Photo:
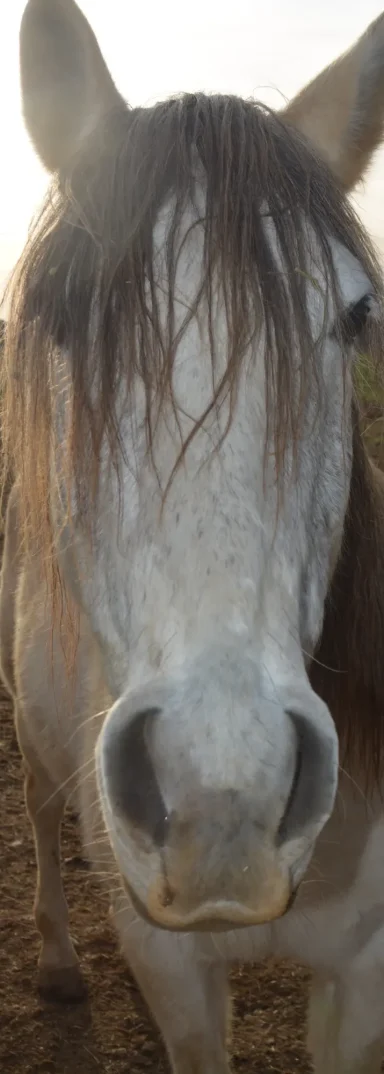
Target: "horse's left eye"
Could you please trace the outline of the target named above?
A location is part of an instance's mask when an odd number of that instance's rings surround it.
[[[364,328],[374,304],[374,297],[372,293],[368,293],[361,298],[358,302],[350,306],[345,312],[340,319],[338,328],[343,344],[352,344],[355,339],[360,335]]]

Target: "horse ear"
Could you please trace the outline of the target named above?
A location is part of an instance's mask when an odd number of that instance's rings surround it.
[[[37,152],[46,168],[53,173],[64,168],[85,137],[108,111],[124,104],[115,87],[92,30],[74,0],[28,0],[22,20],[20,32],[20,66],[23,109],[27,129]]]
[[[362,177],[370,161],[372,155],[382,139],[384,131],[384,14],[381,14],[349,50],[322,72],[298,94],[281,114],[306,135],[325,159],[344,188],[350,191]]]

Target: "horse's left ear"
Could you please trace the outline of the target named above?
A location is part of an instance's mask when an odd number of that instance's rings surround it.
[[[114,84],[91,27],[74,0],[28,0],[21,23],[20,36],[20,65],[22,100],[25,122],[36,150],[47,169],[52,172],[64,169],[87,135],[110,110],[125,105]]]
[[[384,12],[369,27],[352,48],[322,72],[298,94],[281,114],[305,134],[325,159],[344,188],[350,191],[362,177],[374,152],[384,136]]]

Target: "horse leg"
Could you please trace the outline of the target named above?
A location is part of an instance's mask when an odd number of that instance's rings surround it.
[[[229,1026],[229,998],[226,966],[204,945],[204,941],[190,934],[173,934],[151,927],[138,918],[125,900],[125,906],[119,909],[115,902],[112,913],[125,955],[147,1004],[162,1034],[174,1074],[229,1074],[227,1051],[227,1037]]]
[[[47,636],[46,603],[42,596],[40,568],[35,559],[28,561],[21,556],[18,527],[18,491],[15,485],[9,496],[6,516],[4,552],[0,583],[0,661],[2,673],[15,704],[15,724],[19,744],[25,765],[25,800],[34,835],[37,867],[37,884],[34,910],[36,923],[42,941],[39,963],[38,983],[41,990],[63,999],[78,999],[84,992],[77,958],[68,930],[68,914],[60,872],[60,830],[66,797],[48,773],[43,760],[49,753],[46,744],[42,760],[37,748],[42,735],[47,733],[51,740],[50,750],[55,737],[54,722],[49,736],[51,714],[56,703],[55,694],[44,673],[47,657]],[[18,696],[24,698],[23,703],[17,703]]]
[[[84,988],[77,956],[69,933],[68,910],[63,888],[60,867],[60,829],[66,798],[53,784],[33,752],[29,749],[27,758],[23,750],[26,770],[25,781],[25,796],[27,809],[33,828],[37,866],[37,883],[34,909],[36,925],[42,940],[38,966],[38,986],[40,991],[54,998],[65,1001],[83,999]]]
[[[382,1026],[372,1027],[373,1033],[369,1031],[365,1014],[367,1002],[367,993],[364,986],[366,982],[353,977],[353,970],[347,984],[339,979],[316,978],[312,985],[310,998],[307,1045],[313,1062],[314,1074],[380,1074],[384,1050]],[[377,1009],[377,996],[375,1004]]]

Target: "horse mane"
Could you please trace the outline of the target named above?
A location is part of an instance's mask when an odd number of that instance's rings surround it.
[[[384,745],[384,476],[369,458],[364,445],[356,405],[354,411],[353,458],[349,500],[340,554],[326,602],[322,635],[310,669],[311,685],[329,706],[339,736],[341,765],[363,778],[366,788],[383,786]]]
[[[212,400],[181,447],[179,461],[209,412],[226,401],[230,425],[242,366],[263,327],[265,342],[267,440],[273,434],[277,474],[282,474],[285,446],[298,444],[309,391],[315,391],[319,381],[318,342],[313,341],[307,306],[308,225],[316,238],[324,281],[324,303],[330,299],[337,313],[340,303],[331,247],[334,238],[359,259],[378,294],[381,288],[378,266],[366,236],[352,208],[326,166],[284,118],[255,103],[228,96],[200,95],[176,98],[146,109],[116,108],[87,140],[66,174],[55,181],[13,277],[4,366],[3,432],[6,461],[20,482],[23,527],[27,540],[38,537],[50,558],[53,538],[49,523],[50,462],[57,440],[57,385],[60,348],[65,348],[69,364],[65,369],[67,398],[66,429],[60,448],[68,504],[74,492],[79,504],[95,505],[102,444],[107,440],[113,465],[119,471],[123,452],[116,406],[123,390],[128,414],[138,376],[145,389],[147,445],[150,452],[160,409],[167,405],[178,411],[173,389],[173,370],[177,346],[191,319],[203,308],[208,327],[213,388]],[[190,204],[198,211],[196,192],[200,183],[204,191],[203,227],[204,247],[202,274],[181,329],[175,332],[174,289],[185,208]],[[152,234],[160,210],[167,203],[169,227],[165,247],[165,319],[160,308]],[[223,375],[217,373],[213,312],[218,283],[221,288],[226,319],[227,351]],[[272,220],[285,271],[276,261],[266,227],[266,215]]]

